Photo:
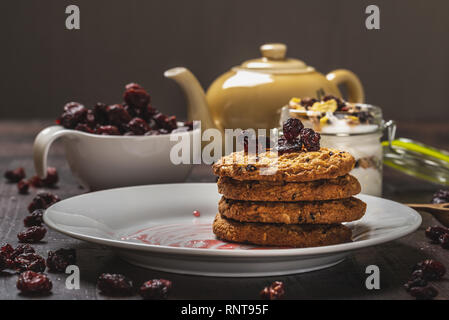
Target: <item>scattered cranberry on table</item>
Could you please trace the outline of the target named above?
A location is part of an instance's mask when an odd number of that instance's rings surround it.
[[[407,283],[404,284],[404,288],[408,291],[410,295],[420,300],[427,300],[432,299],[438,295],[438,291],[433,287],[428,285],[428,281],[436,281],[441,279],[446,273],[446,269],[443,264],[435,260],[431,259],[426,259],[416,264],[414,268],[413,267],[413,272]]]
[[[425,236],[432,241],[431,242],[431,243],[436,244],[440,244],[443,249],[449,249],[449,229],[444,227],[438,226],[430,226],[432,227],[428,227],[425,231]]]
[[[166,299],[172,287],[172,282],[168,280],[164,279],[155,279],[144,282],[139,290],[139,294],[146,300],[157,299]]]
[[[449,229],[448,229],[444,227],[436,226],[432,226],[434,227],[428,227],[425,231],[425,236],[431,240],[432,242],[436,244],[440,242],[439,241],[440,237],[444,234],[449,233]]]
[[[447,249],[448,251],[449,247],[449,233],[445,233],[441,235],[439,239],[440,244],[443,249]]]
[[[17,288],[24,294],[37,294],[41,295],[50,294],[52,287],[52,283],[50,279],[44,274],[31,271],[25,271],[19,275],[17,282]]]
[[[30,184],[27,180],[23,179],[17,183],[17,186],[19,194],[28,194],[29,189],[30,185]]]
[[[449,190],[448,190],[441,189],[436,192],[435,192],[431,201],[431,203],[437,204],[442,203],[449,203]]]
[[[262,299],[271,300],[275,300],[283,298],[285,291],[283,282],[279,281],[274,281],[271,285],[266,287],[260,292],[260,296]]]
[[[418,270],[422,270],[423,278],[428,281],[440,280],[445,274],[446,270],[445,266],[441,263],[435,260],[431,259],[427,259],[422,261],[415,265],[414,270],[414,271]]]
[[[30,213],[38,209],[46,209],[53,204],[61,200],[58,196],[48,192],[41,192],[36,195],[31,202],[28,207],[28,210]]]
[[[36,175],[32,177],[28,180],[28,181],[30,185],[34,188],[40,188],[44,187],[42,179]]]
[[[23,222],[25,227],[40,226],[43,224],[43,216],[44,210],[42,209],[36,209],[28,216],[24,218]]]
[[[70,265],[76,264],[76,250],[72,249],[64,249],[62,248],[55,251],[48,251],[48,257],[46,261],[47,266],[50,271],[55,272],[65,272],[66,268]]]
[[[48,167],[47,170],[47,175],[45,179],[42,179],[37,176],[33,176],[32,178],[29,179],[29,184],[35,188],[50,187],[54,187],[57,183],[59,180],[59,176],[56,168],[52,167]]]
[[[47,175],[45,179],[41,179],[44,186],[48,187],[52,187],[56,185],[57,184],[59,180],[59,176],[56,168],[52,167],[48,167],[47,170]]]
[[[4,174],[4,176],[9,182],[16,183],[25,178],[26,176],[25,171],[23,167],[20,167],[13,170],[7,170]]]
[[[17,234],[17,236],[20,242],[27,243],[35,243],[40,241],[44,238],[47,231],[44,227],[40,226],[32,226],[21,232]]]
[[[46,268],[46,266],[45,259],[39,255],[35,253],[22,253],[15,258],[13,262],[13,269],[19,272],[28,271],[30,270],[36,272],[44,272]]]
[[[99,276],[97,283],[98,288],[102,294],[109,296],[128,296],[134,294],[134,291],[132,281],[123,275],[119,274],[114,274],[104,273]]]
[[[194,209],[193,214],[195,217],[200,217],[200,211],[196,210],[195,211]]]

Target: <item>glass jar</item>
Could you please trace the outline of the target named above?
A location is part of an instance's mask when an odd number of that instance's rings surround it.
[[[299,118],[303,123],[305,127],[310,127],[321,133],[321,146],[346,151],[352,154],[356,160],[355,168],[350,173],[359,180],[362,188],[362,193],[377,196],[382,196],[382,182],[383,148],[381,142],[384,129],[389,128],[390,139],[393,139],[395,131],[395,124],[391,121],[385,123],[382,118],[382,112],[380,108],[375,106],[364,104],[356,104],[357,112],[352,114],[341,112],[321,112],[306,110],[301,110],[293,109],[288,106],[283,107],[281,113],[281,124],[290,117]]]

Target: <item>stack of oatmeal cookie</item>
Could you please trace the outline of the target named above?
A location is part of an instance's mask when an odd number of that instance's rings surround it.
[[[223,196],[219,203],[219,211],[213,225],[213,231],[218,238],[229,241],[271,246],[306,247],[330,245],[351,241],[351,230],[341,223],[360,219],[365,214],[366,204],[353,196],[360,192],[361,187],[356,178],[348,174],[356,162],[349,153],[332,149],[318,147],[316,151],[308,151],[303,145],[298,152],[298,147],[279,149],[284,151],[279,155],[269,150],[257,155],[257,162],[248,165],[249,155],[243,151],[233,153],[221,159],[213,166],[214,172],[218,177],[218,190]],[[280,137],[278,144],[283,143]],[[265,170],[270,167],[275,170]],[[297,143],[301,143],[299,137]]]

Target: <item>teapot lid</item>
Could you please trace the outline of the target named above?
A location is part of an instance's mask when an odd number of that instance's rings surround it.
[[[272,73],[302,73],[314,71],[314,68],[306,65],[303,61],[296,59],[286,58],[287,45],[280,43],[269,43],[261,46],[260,50],[262,54],[261,58],[249,60],[242,63],[239,68],[253,70],[251,71],[256,71]]]

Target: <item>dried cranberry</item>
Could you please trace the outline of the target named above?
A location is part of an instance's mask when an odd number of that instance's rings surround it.
[[[74,129],[80,131],[88,133],[92,133],[91,134],[95,132],[94,129],[93,129],[86,124],[82,123],[78,124]]]
[[[146,300],[155,299],[166,299],[172,287],[172,282],[168,280],[164,279],[154,279],[144,282],[139,290],[139,294]]]
[[[25,227],[37,226],[41,226],[43,223],[43,216],[44,210],[42,209],[38,209],[34,211],[29,215],[30,216],[25,217],[23,222],[24,222]]]
[[[449,233],[449,229],[448,229],[444,227],[436,226],[432,226],[434,227],[428,227],[425,231],[425,236],[435,243],[439,243],[440,236],[441,236],[446,233]]]
[[[432,203],[437,204],[441,203],[445,203],[449,202],[449,190],[448,190],[441,189],[436,192],[435,192],[431,201]]]
[[[16,183],[20,181],[25,178],[26,175],[23,167],[20,167],[13,170],[9,170],[4,173],[4,176],[9,182]]]
[[[32,201],[28,206],[28,210],[30,213],[38,209],[46,209],[53,204],[61,200],[58,196],[48,192],[41,192],[34,197]]]
[[[319,101],[318,100],[314,98],[303,98],[305,99],[301,99],[300,104],[308,109],[310,107],[315,103]]]
[[[69,102],[71,103],[67,103],[64,107],[64,111],[58,119],[61,125],[66,128],[71,129],[75,128],[77,124],[85,121],[85,118],[87,113],[87,109],[82,105],[76,102]]]
[[[109,123],[112,125],[119,127],[128,123],[131,119],[131,117],[128,112],[123,106],[119,104],[114,104],[116,105],[112,105],[108,106],[106,110],[108,118]]]
[[[45,271],[46,267],[45,261],[43,257],[40,256],[35,253],[23,253],[14,258],[13,263],[14,269],[19,272],[21,272],[29,270],[37,272],[41,272]]]
[[[283,124],[283,134],[285,138],[289,141],[291,141],[298,137],[302,128],[304,128],[304,126],[300,120],[296,118],[288,118]]]
[[[42,180],[42,179],[38,178],[40,177],[36,175],[32,177],[28,180],[28,181],[31,186],[35,188],[40,188],[44,186]]]
[[[406,284],[404,284],[404,287],[408,292],[411,288],[416,287],[423,287],[427,285],[427,281],[424,278],[422,270],[415,270],[412,274],[410,278]]]
[[[28,244],[19,244],[10,255],[10,258],[14,260],[16,257],[22,254],[35,253],[35,251],[33,247],[32,247]]]
[[[30,186],[30,183],[24,179],[21,179],[17,184],[18,192],[21,194],[27,194]]]
[[[168,131],[169,132],[177,128],[177,124],[176,117],[174,116],[167,117],[166,115],[159,112],[160,113],[155,114],[153,118],[156,122],[156,123],[159,127]]]
[[[6,256],[9,257],[14,251],[13,247],[9,244],[3,244],[0,248],[0,255]]]
[[[106,126],[101,126],[95,129],[97,134],[106,135],[120,135],[120,131],[119,130],[116,126],[110,125],[104,125]]]
[[[150,97],[148,93],[139,85],[134,83],[131,83],[126,86],[126,89],[123,97],[125,102],[132,107],[138,109],[144,109],[150,102]]]
[[[414,270],[422,270],[423,278],[424,279],[428,281],[437,280],[441,279],[444,275],[446,273],[446,269],[443,264],[435,260],[431,259],[427,259],[418,263],[414,268]]]
[[[275,148],[279,154],[289,153],[296,152],[300,152],[302,149],[302,144],[300,139],[295,139],[291,141],[289,141],[286,139],[282,137],[280,137],[275,147]]]
[[[51,291],[52,287],[52,283],[50,279],[46,275],[32,271],[25,271],[19,275],[17,283],[17,288],[24,294],[47,294]]]
[[[449,233],[445,233],[440,236],[439,241],[441,245],[442,248],[445,249],[449,249]]]
[[[42,179],[42,184],[43,182],[44,186],[51,187],[55,185],[59,180],[59,176],[56,168],[52,167],[48,167],[47,170],[47,174],[45,179]]]
[[[260,295],[262,299],[271,300],[281,299],[284,295],[285,293],[284,286],[283,282],[279,281],[274,281],[271,285],[264,288],[260,293]]]
[[[12,265],[11,256],[14,251],[13,247],[9,244],[3,244],[0,248],[0,271],[4,270],[4,269],[8,268]]]
[[[150,105],[148,105],[146,111],[146,116],[148,117],[152,117],[159,112],[158,111],[158,110]]]
[[[103,125],[107,124],[108,118],[107,109],[107,105],[103,103],[99,102],[95,104],[93,108],[93,112],[95,117],[96,124]]]
[[[97,122],[96,119],[95,114],[93,110],[88,109],[85,118],[85,122],[89,127],[93,128],[95,127]]]
[[[438,295],[438,291],[433,287],[431,286],[428,286],[424,287],[414,287],[409,290],[410,295],[414,297],[419,300],[430,300],[434,298]]]
[[[115,274],[103,273],[98,277],[97,285],[101,293],[106,295],[115,296],[125,296],[132,295],[134,292],[133,288],[132,281],[123,275],[119,274]]]
[[[40,226],[32,226],[21,232],[17,234],[17,236],[20,242],[29,243],[33,243],[38,242],[43,239],[47,231],[44,227]]]
[[[55,250],[55,252],[51,251],[48,252],[47,265],[50,271],[55,272],[65,272],[67,266],[76,264],[76,251],[73,249],[62,249]]]
[[[301,138],[301,142],[302,142],[307,151],[318,151],[320,148],[320,134],[314,131],[313,129],[309,128],[305,128],[301,130],[300,134]]]
[[[135,117],[137,118],[133,118],[128,124],[128,128],[133,134],[138,135],[143,135],[150,130],[150,129],[147,123],[143,119],[139,118]]]

